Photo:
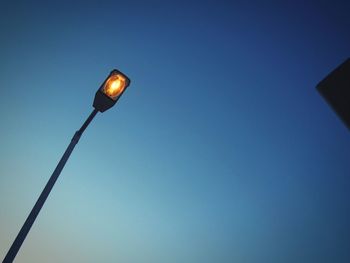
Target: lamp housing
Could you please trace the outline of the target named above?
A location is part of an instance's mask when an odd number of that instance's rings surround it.
[[[97,91],[94,99],[93,106],[97,111],[103,112],[114,106],[129,85],[131,80],[124,74],[118,70],[114,69],[111,72],[105,80]]]

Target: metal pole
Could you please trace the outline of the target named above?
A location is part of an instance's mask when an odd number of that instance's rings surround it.
[[[60,174],[73,150],[75,146],[78,142],[82,134],[92,120],[94,118],[98,111],[94,109],[82,126],[74,135],[71,141],[59,162],[46,185],[35,204],[25,222],[5,257],[2,263],[12,263],[34,222],[44,204]]]

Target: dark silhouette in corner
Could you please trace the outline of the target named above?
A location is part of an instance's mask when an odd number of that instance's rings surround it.
[[[349,58],[335,69],[317,85],[317,89],[338,115],[343,121],[350,130],[350,58]]]

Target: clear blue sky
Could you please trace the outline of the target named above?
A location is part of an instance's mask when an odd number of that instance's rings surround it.
[[[345,1],[263,1],[236,2],[221,1],[149,1],[77,1],[1,1],[0,9],[0,258],[4,256],[73,135],[91,111],[94,93],[111,69],[118,68],[131,78],[132,84],[115,107],[97,116],[78,144],[20,251],[16,262],[36,263],[41,262],[205,263],[271,263],[350,262],[350,133],[315,90],[315,86],[329,71],[350,56],[350,4]]]

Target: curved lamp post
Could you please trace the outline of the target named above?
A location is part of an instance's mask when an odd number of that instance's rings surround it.
[[[78,142],[81,136],[94,117],[96,116],[97,112],[104,112],[114,105],[122,95],[130,83],[129,77],[117,70],[113,70],[106,79],[98,90],[97,90],[93,104],[94,109],[82,126],[74,135],[71,141],[62,157],[34,206],[17,236],[10,248],[3,261],[3,263],[12,263],[17,254],[29,231],[52,189],[55,183],[66,163],[75,146]]]

